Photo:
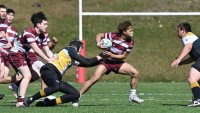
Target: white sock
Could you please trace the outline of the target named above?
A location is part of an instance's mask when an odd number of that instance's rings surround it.
[[[24,98],[24,96],[18,96],[18,98]]]
[[[131,89],[130,91],[130,95],[134,95],[132,96],[136,95],[136,89]]]

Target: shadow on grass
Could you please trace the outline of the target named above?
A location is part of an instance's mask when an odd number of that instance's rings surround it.
[[[183,104],[161,104],[164,106],[182,106],[187,107],[187,105]]]

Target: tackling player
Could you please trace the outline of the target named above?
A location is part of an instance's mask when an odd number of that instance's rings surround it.
[[[80,96],[79,92],[72,86],[69,84],[63,81],[62,82],[62,77],[67,70],[69,68],[73,65],[75,65],[85,67],[90,67],[95,65],[99,63],[99,59],[100,61],[102,57],[98,56],[91,58],[86,58],[80,55],[79,53],[81,50],[83,45],[81,41],[77,40],[75,40],[70,42],[69,46],[61,50],[57,55],[57,59],[51,62],[46,64],[42,67],[40,71],[41,73],[41,77],[42,79],[48,87],[39,91],[39,92],[30,97],[24,101],[24,105],[27,107],[29,107],[31,103],[40,98],[43,97],[50,95],[59,91],[65,94],[63,96],[51,100],[47,98],[42,101],[39,101],[37,104],[36,102],[36,106],[54,106],[58,104],[64,103],[71,102],[78,99]]]

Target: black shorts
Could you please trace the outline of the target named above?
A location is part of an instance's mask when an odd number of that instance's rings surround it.
[[[200,58],[198,58],[192,66],[192,67],[196,69],[200,72]]]
[[[48,63],[43,66],[42,67],[40,71],[42,80],[43,80],[46,85],[50,87],[54,87],[59,84],[60,80],[61,82],[62,77],[60,73],[60,71],[59,73],[55,66],[49,63]]]

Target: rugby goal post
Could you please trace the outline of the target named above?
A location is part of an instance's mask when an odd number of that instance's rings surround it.
[[[85,56],[86,56],[85,51],[86,53],[86,48],[85,44],[86,44],[85,40],[83,40],[83,32],[82,27],[83,23],[82,22],[83,16],[199,16],[200,14],[200,12],[83,12],[82,9],[82,0],[79,0],[79,40],[83,41],[84,47],[81,52],[82,55]],[[86,75],[85,75],[86,73],[85,68],[79,67],[77,67],[76,80],[79,83],[84,83],[86,80]]]

